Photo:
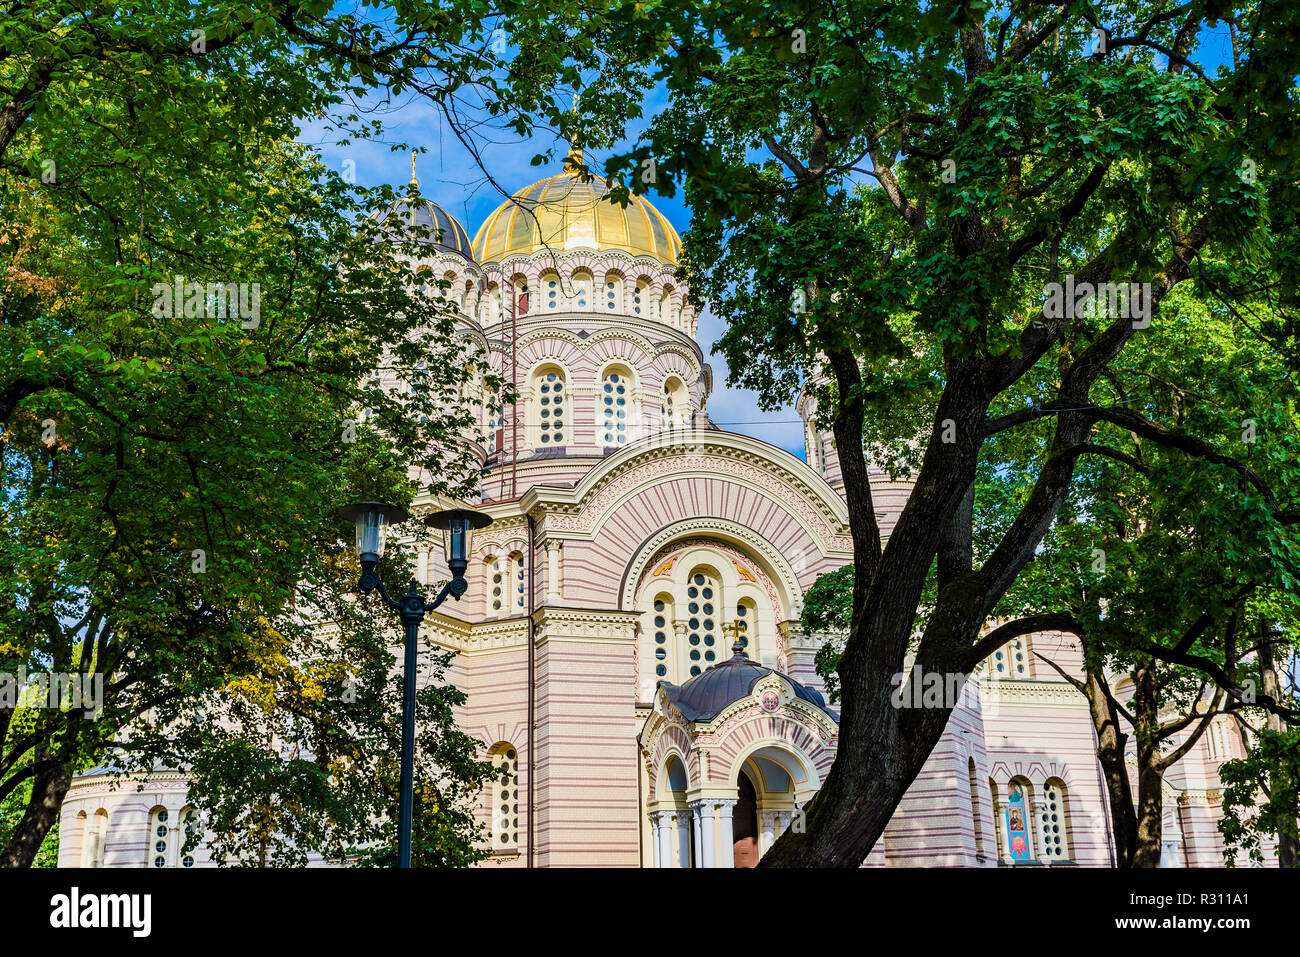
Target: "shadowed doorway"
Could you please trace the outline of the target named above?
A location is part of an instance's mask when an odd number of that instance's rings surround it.
[[[736,868],[754,868],[759,861],[758,840],[758,820],[756,790],[748,775],[743,770],[738,776],[738,800],[733,813],[734,864]]]

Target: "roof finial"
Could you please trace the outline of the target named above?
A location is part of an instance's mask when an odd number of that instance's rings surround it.
[[[575,141],[571,135],[569,141],[569,154],[565,162],[565,170],[572,174],[578,174],[578,167],[584,163],[584,156],[582,148]],[[576,127],[580,96],[576,90],[573,95],[572,108],[575,115],[574,123]]]
[[[420,185],[416,173],[416,151],[413,150],[411,154],[411,178],[408,185],[412,191],[418,191]]]
[[[746,629],[743,621],[735,621],[723,624],[724,633],[734,636],[735,639],[731,647],[733,654],[733,659],[749,659],[745,649],[748,640],[744,637]]]

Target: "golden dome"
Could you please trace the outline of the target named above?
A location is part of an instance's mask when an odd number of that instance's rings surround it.
[[[548,248],[559,251],[579,248],[623,250],[633,255],[651,255],[669,264],[677,264],[682,242],[670,223],[644,198],[633,195],[627,208],[606,199],[610,191],[605,179],[594,176],[586,183],[568,172],[550,177],[517,192],[486,219],[474,239],[473,248],[478,262],[498,261],[511,254],[529,254]]]

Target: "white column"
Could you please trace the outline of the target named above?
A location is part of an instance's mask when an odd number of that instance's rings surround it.
[[[687,868],[691,866],[690,855],[690,835],[689,831],[693,815],[688,811],[677,811],[674,816],[676,821],[678,861],[676,865],[680,868]]]
[[[546,545],[547,567],[547,601],[559,602],[562,598],[560,562],[561,552],[561,542],[557,540],[547,540]]]
[[[670,820],[667,812],[655,812],[652,817],[655,839],[655,867],[660,868],[671,867]]]
[[[700,801],[695,804],[699,830],[699,850],[700,866],[704,868],[713,868],[717,866],[716,860],[715,823],[713,801]]]
[[[719,867],[734,868],[733,811],[737,801],[733,800],[725,800],[717,802],[720,814],[720,838],[721,848]]]
[[[774,812],[766,811],[760,813],[760,854],[764,854],[771,847],[775,840],[775,816]]]
[[[701,831],[701,821],[702,815],[700,802],[697,802],[691,806],[692,825],[696,854],[696,858],[692,865],[695,867],[700,867],[704,866],[702,862],[703,846]]]
[[[417,551],[417,558],[416,577],[418,582],[423,585],[428,585],[428,569],[430,554],[428,550],[421,549]]]

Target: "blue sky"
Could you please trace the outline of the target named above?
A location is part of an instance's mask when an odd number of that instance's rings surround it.
[[[429,103],[415,96],[398,99],[381,108],[388,133],[386,142],[356,140],[340,146],[337,135],[318,124],[305,127],[300,139],[316,147],[329,165],[340,171],[350,160],[358,185],[373,186],[385,183],[402,189],[410,178],[410,153],[393,151],[390,142],[406,142],[427,151],[416,158],[422,195],[437,202],[461,221],[472,238],[482,222],[505,199],[481,172],[457,139],[445,129],[445,120]],[[728,387],[725,360],[710,351],[724,329],[722,322],[707,309],[700,317],[697,339],[714,371],[714,388],[707,407],[712,420],[722,427],[763,439],[804,459],[802,425],[792,407],[769,413],[759,410],[756,393]],[[533,155],[551,149],[561,158],[567,150],[548,135],[522,142],[514,136],[486,134],[496,141],[480,146],[485,164],[500,187],[512,192],[559,171],[559,159],[551,166],[534,167],[529,161]],[[684,234],[689,220],[680,189],[676,197],[646,197]],[[608,153],[589,150],[587,159],[593,169],[600,169]],[[654,105],[653,101],[646,104],[648,117]]]

